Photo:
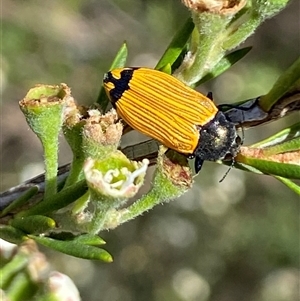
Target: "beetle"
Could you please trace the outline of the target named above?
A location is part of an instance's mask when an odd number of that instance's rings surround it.
[[[235,157],[241,145],[241,140],[236,131],[235,124],[230,121],[223,112],[219,111],[212,100],[189,87],[173,76],[157,70],[141,67],[127,67],[112,70],[106,73],[103,80],[103,84],[108,97],[120,118],[124,120],[128,125],[142,133],[158,141],[167,147],[185,155],[190,159],[195,158],[195,172],[199,172],[205,160],[214,161],[227,158],[228,156]]]

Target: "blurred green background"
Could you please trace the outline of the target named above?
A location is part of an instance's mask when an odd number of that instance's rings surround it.
[[[72,277],[79,289],[84,301],[138,300],[207,301],[288,301],[299,300],[299,209],[299,197],[273,178],[232,170],[223,183],[219,183],[227,168],[206,162],[193,188],[181,198],[163,206],[158,206],[143,216],[112,231],[100,234],[107,242],[107,249],[114,255],[114,263],[107,264],[82,260],[46,250],[54,268]],[[18,107],[18,101],[24,97],[28,89],[37,83],[55,84],[65,82],[72,88],[73,95],[80,104],[91,104],[96,100],[104,73],[109,68],[111,61],[123,41],[127,41],[129,49],[129,66],[154,66],[174,34],[190,14],[179,1],[171,0],[125,0],[106,1],[60,0],[42,1],[2,0],[1,101],[1,191],[43,171],[42,149],[37,139],[29,129]],[[253,45],[253,50],[240,62],[220,77],[199,88],[202,92],[213,91],[216,103],[229,103],[257,96],[266,93],[277,78],[300,54],[300,5],[298,0],[294,0],[280,14],[264,23],[243,46]],[[257,141],[274,133],[300,118],[295,115],[245,132],[245,144]],[[60,161],[61,165],[71,160],[70,150],[62,138]],[[134,139],[143,139],[135,133],[123,138],[124,145],[132,144]],[[151,183],[151,169],[147,181]]]

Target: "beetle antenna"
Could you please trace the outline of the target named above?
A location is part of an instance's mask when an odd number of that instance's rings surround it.
[[[223,181],[227,176],[231,170],[234,166],[235,162],[235,160],[233,157],[232,162],[230,166],[224,175],[221,179],[220,181],[219,179],[219,183],[223,182]]]

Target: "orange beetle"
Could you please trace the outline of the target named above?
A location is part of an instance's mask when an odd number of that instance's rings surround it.
[[[104,87],[111,102],[118,114],[128,125],[144,134],[157,140],[167,147],[185,155],[189,158],[195,158],[195,171],[199,172],[202,166],[204,160],[214,161],[225,158],[228,154],[235,157],[242,141],[237,134],[235,126],[215,105],[211,99],[192,89],[174,77],[160,71],[146,68],[121,68],[107,72],[104,77]]]

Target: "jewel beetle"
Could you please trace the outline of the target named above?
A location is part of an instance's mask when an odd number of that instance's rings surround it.
[[[226,159],[229,154],[233,159],[236,155],[241,145],[241,140],[236,131],[235,125],[228,119],[224,113],[219,110],[211,99],[192,89],[174,77],[163,72],[156,70],[142,67],[138,68],[128,68],[130,67],[111,70],[105,74],[103,81],[105,90],[112,104],[121,119],[134,129],[158,141],[167,147],[187,156],[189,158],[195,158],[195,172],[199,172],[204,160],[215,161],[221,159]]]

